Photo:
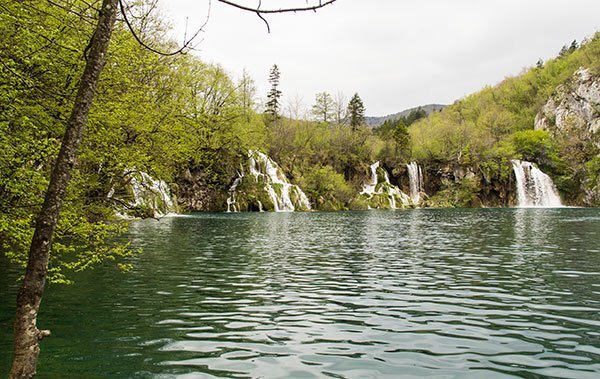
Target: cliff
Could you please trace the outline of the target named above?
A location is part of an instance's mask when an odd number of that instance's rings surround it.
[[[545,104],[535,118],[535,129],[548,131],[559,144],[561,151],[561,155],[565,160],[574,179],[574,186],[578,188],[579,198],[577,202],[589,206],[600,206],[600,76],[594,74],[588,69],[580,69],[565,83],[559,86]]]

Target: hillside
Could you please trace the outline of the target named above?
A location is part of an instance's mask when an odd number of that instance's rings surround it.
[[[433,112],[438,112],[445,108],[447,105],[437,104],[428,104],[421,106],[412,108],[404,110],[400,112],[384,116],[376,117],[378,116],[366,116],[365,120],[368,126],[373,127],[379,126],[388,120],[395,120],[401,117],[408,116],[411,112],[416,111],[420,109],[424,110],[427,114],[431,114]]]
[[[597,87],[600,70],[600,32],[593,37],[578,46],[562,50],[558,57],[526,70],[520,75],[507,78],[495,87],[486,87],[482,91],[468,96],[416,123],[410,128],[411,158],[435,170],[435,176],[445,175],[445,179],[431,179],[430,191],[438,193],[430,205],[451,204],[447,199],[459,193],[471,199],[460,204],[506,205],[514,194],[511,160],[524,160],[534,162],[554,179],[563,198],[568,204],[598,206],[598,199],[600,164],[598,144],[599,134],[597,130],[600,102],[600,92]],[[546,120],[544,128],[539,122],[534,131],[536,117]],[[464,182],[465,172],[470,173],[473,180]],[[537,116],[543,109],[545,114]],[[564,114],[570,115],[566,121]]]

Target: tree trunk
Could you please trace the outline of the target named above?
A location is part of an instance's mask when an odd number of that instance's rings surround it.
[[[51,332],[37,329],[37,316],[44,289],[48,266],[48,260],[54,232],[76,158],[76,154],[81,141],[99,77],[106,59],[106,54],[118,11],[118,0],[103,0],[97,25],[88,47],[89,53],[84,71],[81,78],[77,94],[70,117],[67,124],[60,151],[53,169],[43,206],[37,219],[34,234],[30,248],[25,276],[18,294],[14,328],[14,357],[9,379],[34,377],[39,353],[39,342]]]

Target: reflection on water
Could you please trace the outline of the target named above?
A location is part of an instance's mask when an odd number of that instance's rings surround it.
[[[62,377],[66,371],[75,377],[193,378],[200,377],[321,377],[352,378],[377,377],[463,377],[467,378],[534,377],[597,378],[600,374],[600,211],[576,209],[433,210],[420,209],[394,212],[211,214],[136,222],[128,235],[134,246],[144,247],[144,254],[135,260],[135,272],[123,275],[109,268],[83,274],[75,287],[50,287],[39,322],[55,332],[44,344],[39,378]],[[0,319],[0,352],[8,346],[6,319]],[[10,311],[4,297],[0,302],[0,315]],[[4,354],[0,361],[0,376],[5,374],[3,363],[9,361]]]

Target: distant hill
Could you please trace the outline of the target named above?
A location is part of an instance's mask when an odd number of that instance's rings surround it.
[[[420,108],[424,110],[429,114],[435,111],[439,111],[447,106],[446,105],[436,104],[430,104],[417,107],[411,108],[397,113],[379,117],[365,117],[366,122],[368,126],[373,127],[379,126],[379,125],[383,124],[386,120],[390,120],[397,119],[404,116],[408,116],[409,112],[415,111]]]

